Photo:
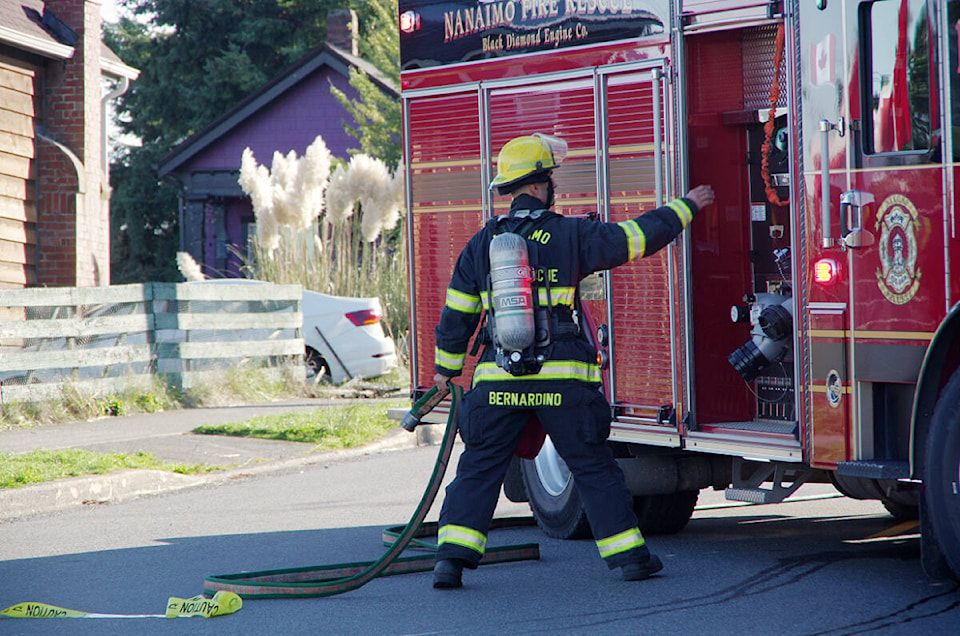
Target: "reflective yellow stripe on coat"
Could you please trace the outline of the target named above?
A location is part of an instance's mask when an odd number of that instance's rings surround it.
[[[446,292],[446,296],[445,305],[450,309],[464,313],[471,314],[475,314],[479,313],[481,308],[480,297],[476,295],[469,294],[449,287]]]
[[[593,383],[601,383],[601,377],[599,367],[595,364],[572,360],[560,361],[548,361],[544,363],[539,373],[525,376],[514,376],[497,366],[495,362],[484,362],[477,365],[473,378],[473,387],[481,382],[492,381],[556,380],[575,380]]]
[[[454,371],[461,371],[465,362],[465,353],[457,354],[448,352],[443,350],[438,347],[435,347],[435,365]]]

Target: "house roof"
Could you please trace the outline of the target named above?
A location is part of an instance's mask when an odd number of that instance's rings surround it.
[[[74,45],[55,35],[54,31],[44,26],[44,0],[0,0],[0,43],[44,57],[56,59],[70,59],[74,53]],[[101,45],[101,65],[103,74],[117,78],[136,79],[139,74],[138,70],[127,65],[111,50],[105,45]]]
[[[233,109],[217,120],[183,141],[158,163],[158,174],[161,178],[172,172],[250,118],[317,70],[327,66],[348,78],[351,66],[363,70],[384,92],[399,97],[399,90],[374,65],[337,47],[324,43],[284,69],[257,91],[247,97]]]

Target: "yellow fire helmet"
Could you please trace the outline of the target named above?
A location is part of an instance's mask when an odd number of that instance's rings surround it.
[[[497,161],[497,175],[489,187],[493,188],[504,188],[537,173],[546,172],[559,166],[567,155],[567,143],[563,139],[539,133],[515,138],[505,144],[500,151]]]

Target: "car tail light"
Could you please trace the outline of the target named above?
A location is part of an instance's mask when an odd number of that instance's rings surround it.
[[[379,323],[381,319],[381,315],[378,311],[371,309],[366,309],[347,313],[345,315],[355,326],[364,326]]]
[[[819,284],[826,286],[831,286],[839,282],[840,274],[839,263],[833,259],[827,258],[822,258],[814,263],[814,281]]]

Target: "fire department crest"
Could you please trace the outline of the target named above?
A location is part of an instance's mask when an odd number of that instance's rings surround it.
[[[885,298],[896,305],[903,305],[913,298],[919,287],[921,272],[917,271],[917,243],[916,230],[919,226],[919,218],[917,210],[910,200],[900,194],[893,194],[885,199],[878,209],[876,227],[881,233],[878,247],[881,266],[876,271],[878,286]]]

